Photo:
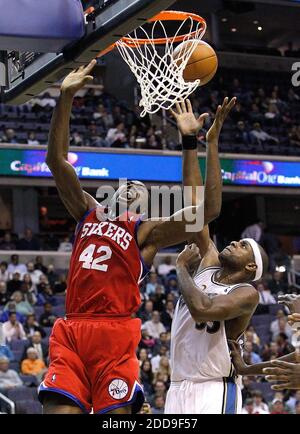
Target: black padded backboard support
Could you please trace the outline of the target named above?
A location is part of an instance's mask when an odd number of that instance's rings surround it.
[[[67,75],[73,69],[92,60],[96,55],[122,37],[141,25],[156,14],[172,5],[176,0],[119,0],[108,4],[90,17],[87,26],[86,36],[72,46],[66,49],[61,53],[54,54],[22,53],[19,60],[14,57],[10,53],[0,52],[0,57],[6,66],[6,79],[7,87],[1,87],[0,102],[17,105],[25,103],[44,90]],[[3,86],[3,64],[0,63],[0,86]],[[13,66],[20,63],[24,66],[17,68]]]

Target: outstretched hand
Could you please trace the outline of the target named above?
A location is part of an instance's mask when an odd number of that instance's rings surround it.
[[[183,251],[178,255],[176,263],[177,266],[183,266],[187,268],[191,268],[200,258],[200,251],[198,247],[194,243],[190,245],[186,245]]]
[[[283,304],[289,308],[291,314],[300,314],[300,295],[290,294],[285,294],[283,295],[279,295],[278,298],[278,302],[279,304]]]
[[[226,97],[223,102],[222,106],[220,105],[218,106],[214,121],[206,136],[206,139],[208,143],[214,143],[218,142],[221,130],[226,119],[228,115],[234,106],[236,102],[236,97],[234,97],[229,101],[229,97]]]
[[[66,77],[63,81],[61,87],[61,92],[66,93],[72,96],[74,96],[78,90],[84,87],[87,83],[92,81],[93,77],[91,73],[97,62],[94,58],[87,66],[81,66],[70,73]]]
[[[176,110],[170,109],[170,112],[176,121],[177,122],[177,126],[180,132],[184,136],[192,136],[192,135],[196,136],[204,124],[205,120],[209,115],[208,113],[204,113],[197,118],[193,112],[192,104],[189,99],[187,99],[175,104]]]
[[[268,382],[277,383],[271,386],[273,390],[296,389],[300,389],[300,363],[291,363],[279,360],[274,360],[270,363],[272,363],[273,367],[265,368],[263,370],[265,377]]]

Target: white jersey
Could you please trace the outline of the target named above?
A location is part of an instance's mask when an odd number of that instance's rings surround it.
[[[184,301],[182,295],[177,304],[172,324],[171,335],[171,366],[172,370],[171,379],[172,383],[186,380],[198,382],[227,377],[232,377],[234,370],[230,356],[225,329],[225,321],[218,321],[196,324],[191,315]],[[209,267],[196,273],[194,280],[199,289],[211,297],[218,295],[227,295],[233,290],[241,286],[252,286],[248,284],[228,285],[220,284],[215,281],[215,274],[219,269],[219,267]]]

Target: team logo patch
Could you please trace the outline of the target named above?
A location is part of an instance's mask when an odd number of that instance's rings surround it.
[[[52,376],[52,382],[55,382],[56,378],[56,376],[54,373]]]
[[[124,398],[128,393],[128,386],[126,382],[124,380],[120,379],[114,379],[109,385],[108,390],[110,395],[113,399],[120,400]]]

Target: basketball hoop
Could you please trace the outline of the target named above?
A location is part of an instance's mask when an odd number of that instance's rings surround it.
[[[144,108],[140,116],[145,117],[146,113],[153,114],[162,109],[168,110],[177,102],[188,97],[200,84],[200,80],[186,82],[183,77],[183,72],[191,55],[206,31],[206,21],[201,17],[192,13],[173,11],[163,11],[151,19],[145,24],[119,40],[105,52],[117,46],[122,57],[136,77],[141,89],[141,97],[140,106]],[[169,36],[164,23],[168,21],[181,21],[180,26],[173,36]],[[176,57],[173,57],[175,43],[190,41],[191,43],[183,45]],[[149,29],[145,29],[146,25]]]

